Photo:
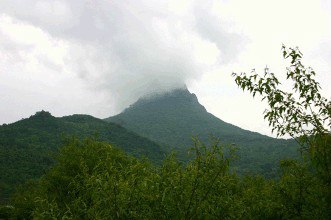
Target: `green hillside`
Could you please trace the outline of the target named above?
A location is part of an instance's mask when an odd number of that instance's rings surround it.
[[[64,139],[64,136],[74,136],[82,138],[97,135],[99,140],[108,142],[122,149],[129,154],[135,156],[145,156],[154,161],[159,162],[163,159],[164,154],[159,145],[128,130],[116,124],[104,122],[105,121],[86,115],[77,115],[61,117],[61,118],[54,117],[48,112],[43,111],[37,113],[29,118],[21,120],[12,124],[0,126],[0,200],[7,198],[17,185],[24,182],[29,179],[41,176],[54,162],[54,156]]]
[[[223,121],[208,112],[198,101],[197,97],[186,89],[178,89],[162,95],[156,95],[152,97],[141,99],[118,115],[105,119],[106,121],[116,123],[122,126],[154,141],[168,148],[175,149],[182,160],[187,160],[186,156],[189,149],[192,145],[192,136],[198,137],[200,141],[208,142],[211,136],[219,138],[224,143],[234,143],[238,146],[241,159],[235,164],[241,173],[245,173],[262,174],[268,176],[275,176],[277,168],[279,164],[279,160],[297,156],[297,147],[293,140],[276,139],[243,129]]]

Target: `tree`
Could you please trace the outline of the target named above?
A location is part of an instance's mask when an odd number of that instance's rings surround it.
[[[293,81],[293,87],[291,92],[285,92],[279,88],[281,84],[277,77],[266,67],[263,76],[258,75],[253,69],[251,76],[244,73],[233,73],[237,85],[241,88],[250,92],[254,98],[256,94],[260,94],[263,100],[267,100],[268,106],[264,113],[264,118],[268,120],[273,132],[277,132],[277,136],[283,136],[287,134],[293,138],[300,144],[302,152],[314,166],[316,170],[327,186],[329,190],[329,206],[331,210],[331,138],[330,132],[331,122],[331,101],[322,96],[320,92],[321,88],[319,84],[314,78],[316,74],[314,70],[310,67],[306,68],[302,63],[302,54],[298,48],[289,48],[282,46],[283,57],[290,60],[290,65],[287,69],[286,78]]]
[[[168,157],[160,167],[153,166],[145,160],[129,156],[119,149],[107,143],[97,141],[90,138],[83,141],[74,138],[68,140],[60,150],[56,163],[44,176],[37,180],[24,185],[12,198],[12,204],[15,208],[12,212],[12,219],[230,219],[236,219],[241,218],[242,212],[237,211],[241,204],[237,202],[239,182],[235,175],[229,175],[229,164],[235,157],[235,148],[231,146],[223,146],[216,141],[212,146],[208,147],[196,141],[194,148],[195,159],[183,166],[174,156]]]

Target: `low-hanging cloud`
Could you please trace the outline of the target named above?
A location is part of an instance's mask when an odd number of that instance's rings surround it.
[[[214,64],[203,61],[203,54],[214,54],[216,62],[228,62],[236,57],[243,39],[237,33],[227,32],[228,23],[223,26],[222,21],[215,22],[215,16],[210,13],[211,1],[203,8],[200,3],[192,1],[181,7],[174,8],[172,1],[158,1],[136,0],[120,1],[98,0],[59,0],[49,1],[41,0],[37,1],[33,0],[1,0],[0,12],[21,21],[37,27],[46,32],[54,39],[65,42],[67,46],[67,53],[64,60],[64,67],[75,73],[79,80],[83,81],[89,89],[100,91],[107,95],[110,101],[119,111],[140,97],[153,92],[160,92],[179,87],[201,76],[205,67]],[[51,65],[51,61],[41,57],[39,61],[56,71],[62,71],[58,65]]]

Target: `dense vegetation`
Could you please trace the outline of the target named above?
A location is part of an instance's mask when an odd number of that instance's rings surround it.
[[[235,143],[238,147],[240,159],[233,164],[237,171],[243,174],[261,174],[267,177],[277,177],[278,165],[280,160],[288,158],[294,158],[298,156],[297,148],[298,144],[291,140],[277,139],[265,136],[258,133],[245,130],[225,122],[210,114],[206,110],[198,101],[197,97],[186,89],[178,89],[165,94],[156,95],[156,96],[139,100],[120,114],[105,120],[120,124],[122,126],[154,141],[168,149],[174,149],[177,153],[179,161],[188,161],[187,153],[192,144],[192,136],[196,137],[203,142],[208,143],[211,136],[218,138],[224,143],[230,144]]]
[[[155,162],[159,162],[163,159],[164,154],[159,145],[145,138],[143,138],[132,132],[128,131],[120,126],[112,123],[107,123],[102,120],[86,115],[76,115],[59,118],[54,117],[48,112],[43,111],[37,113],[29,118],[21,120],[13,124],[0,126],[0,201],[8,198],[18,184],[23,183],[31,178],[37,178],[44,174],[46,170],[54,164],[54,156],[57,152],[65,135],[74,135],[80,138],[97,135],[99,140],[106,141],[124,150],[131,155],[136,156],[145,156]]]
[[[288,48],[283,45],[282,49],[284,58],[290,60],[290,65],[287,69],[287,79],[293,82],[292,91],[287,92],[280,89],[281,84],[277,77],[266,67],[263,77],[255,73],[249,76],[245,73],[238,74],[234,73],[235,81],[239,87],[250,92],[254,97],[257,93],[262,96],[262,100],[266,100],[268,104],[268,108],[264,111],[264,118],[268,120],[272,130],[276,132],[279,137],[288,134],[300,144],[301,153],[312,166],[315,176],[325,185],[326,202],[329,213],[329,218],[331,218],[331,127],[331,101],[321,95],[320,90],[320,84],[314,79],[316,74],[314,70],[310,67],[305,67],[302,62],[302,54],[298,48]]]
[[[12,219],[219,219],[296,219],[301,220],[322,219],[328,219],[330,215],[327,205],[327,189],[323,182],[310,171],[310,165],[292,160],[284,161],[281,165],[281,175],[279,181],[269,180],[259,177],[248,177],[241,179],[229,171],[229,165],[235,157],[235,151],[234,147],[217,144],[207,147],[197,142],[194,148],[195,158],[186,165],[179,163],[174,156],[169,156],[163,163],[162,167],[156,167],[143,160],[127,156],[120,150],[108,144],[89,139],[82,142],[74,139],[67,142],[60,152],[57,164],[44,176],[40,179],[26,184],[13,197],[11,203],[14,207],[9,210]]]

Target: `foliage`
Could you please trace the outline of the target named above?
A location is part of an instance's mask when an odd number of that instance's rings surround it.
[[[82,142],[77,139],[72,139],[65,144],[57,158],[58,163],[41,178],[32,185],[28,184],[25,189],[13,195],[11,206],[15,207],[11,219],[220,219],[246,219],[250,220],[283,219],[327,219],[328,210],[325,204],[325,197],[316,185],[316,179],[309,179],[309,172],[290,161],[283,165],[283,175],[279,181],[267,180],[262,177],[248,177],[241,179],[229,171],[230,164],[236,157],[235,149],[231,146],[224,146],[216,142],[211,146],[206,146],[197,141],[193,149],[195,159],[185,165],[180,163],[173,154],[168,156],[161,167],[157,167],[144,160],[128,156],[118,149],[108,144],[89,139]],[[305,192],[300,195],[298,186],[302,181]],[[299,202],[303,208],[298,216],[296,208]],[[293,176],[292,168],[298,175]]]
[[[316,74],[311,67],[306,68],[302,63],[302,54],[298,48],[287,48],[283,45],[282,49],[284,59],[290,59],[290,65],[287,69],[287,78],[293,82],[292,92],[285,92],[279,88],[281,84],[274,74],[270,72],[268,68],[265,69],[263,77],[256,74],[254,69],[252,75],[249,76],[245,73],[238,74],[234,73],[236,84],[244,90],[248,90],[254,96],[259,93],[262,97],[262,100],[267,100],[269,107],[264,113],[264,118],[268,120],[272,130],[276,132],[279,137],[287,134],[294,138],[300,145],[302,152],[305,157],[307,163],[312,167],[312,171],[308,172],[307,167],[294,162],[287,161],[285,167],[291,167],[290,172],[287,172],[281,183],[285,182],[293,188],[284,194],[287,194],[286,200],[291,202],[287,209],[296,212],[291,214],[289,218],[298,219],[302,219],[303,212],[307,212],[310,207],[305,207],[303,198],[312,199],[308,196],[304,197],[304,194],[308,194],[312,197],[317,197],[323,193],[327,195],[326,200],[329,210],[331,210],[331,132],[330,128],[331,124],[331,102],[322,96],[320,92],[320,85],[314,78]],[[318,214],[311,216],[312,219],[326,215]],[[314,183],[313,189],[314,193],[310,192],[311,187]],[[326,216],[330,216],[330,212]]]
[[[31,215],[36,219],[60,219],[64,218],[73,219],[151,219],[157,218],[166,219],[179,217],[189,219],[205,215],[211,211],[210,202],[222,198],[212,194],[218,189],[218,194],[226,192],[230,193],[234,186],[220,187],[226,180],[236,180],[227,173],[232,152],[228,157],[224,155],[221,146],[215,145],[210,152],[206,147],[195,146],[197,158],[184,168],[173,157],[169,157],[160,169],[155,167],[145,161],[127,156],[121,151],[108,144],[99,142],[89,139],[82,142],[74,139],[61,149],[57,164],[40,180],[39,195],[35,196],[33,203],[35,207]],[[30,200],[18,199],[14,199],[14,207],[23,207],[18,201],[27,201],[31,204]]]
[[[13,210],[14,207],[7,205],[0,205],[0,219],[9,219],[12,214]]]
[[[328,207],[328,186],[317,176],[312,171],[311,163],[303,162],[299,162],[295,160],[288,160],[281,163],[282,176],[277,187],[280,194],[280,201],[283,206],[280,213],[288,219],[330,219],[330,211]]]
[[[274,73],[270,72],[268,68],[265,68],[264,77],[259,76],[253,69],[254,74],[248,77],[244,72],[239,75],[234,73],[236,83],[244,90],[250,91],[254,96],[258,93],[263,96],[262,100],[267,99],[269,107],[264,114],[264,118],[268,119],[269,123],[278,135],[282,136],[289,133],[293,138],[302,137],[307,138],[312,136],[330,133],[331,119],[331,102],[322,96],[319,90],[321,85],[313,78],[316,74],[311,67],[305,68],[301,61],[302,55],[298,48],[293,49],[291,48],[288,49],[283,45],[282,49],[284,58],[290,58],[291,65],[287,69],[287,79],[293,80],[293,93],[289,92],[285,92],[278,88],[280,84]]]

